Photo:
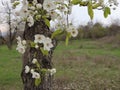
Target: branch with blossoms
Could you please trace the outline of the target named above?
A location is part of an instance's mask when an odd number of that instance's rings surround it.
[[[51,37],[48,37],[42,34],[36,34],[34,35],[34,39],[33,41],[29,40],[22,40],[22,39],[19,35],[17,38],[17,45],[18,43],[16,50],[18,50],[19,53],[23,54],[25,53],[27,48],[29,47],[34,48],[37,50],[41,50],[39,51],[44,55],[42,56],[47,56],[54,46],[52,40],[58,35],[64,32],[66,32],[66,44],[68,44],[68,41],[71,36],[76,37],[78,33],[78,31],[73,27],[71,23],[70,22],[69,27],[67,27],[68,23],[66,22],[62,24],[61,20],[64,20],[64,15],[66,15],[70,14],[71,10],[70,5],[70,3],[62,0],[58,1],[53,1],[49,2],[46,0],[44,1],[43,5],[37,2],[37,0],[33,0],[32,2],[26,2],[26,10],[24,7],[26,17],[23,19],[29,27],[33,27],[35,23],[35,22],[39,22],[40,20],[44,20],[45,24],[50,28],[50,22],[49,18],[54,21],[55,20],[60,21],[60,23],[57,23],[57,27],[55,31],[52,33]],[[41,82],[41,78],[44,72],[45,75],[49,75],[53,76],[53,75],[56,71],[56,69],[55,68],[49,69],[42,68],[40,63],[38,62],[37,58],[36,53],[34,53],[34,57],[30,62],[30,66],[29,64],[25,65],[24,70],[25,73],[31,75],[31,78],[35,79],[35,85],[38,86]],[[60,27],[62,26],[63,28]]]
[[[16,50],[18,50],[19,53],[24,54],[27,47],[30,47],[35,48],[39,50],[42,50],[40,51],[44,54],[42,55],[48,55],[48,51],[49,52],[51,48],[53,48],[52,42],[50,38],[49,37],[45,37],[44,35],[37,34],[36,36],[35,34],[35,39],[34,41],[30,41],[22,40],[21,37],[17,37],[17,42],[18,44]],[[55,68],[49,69],[42,68],[40,64],[38,62],[36,58],[37,58],[36,55],[36,53],[34,53],[34,57],[32,61],[31,62],[32,65],[28,66],[30,65],[26,65],[24,69],[25,73],[27,74],[31,74],[31,78],[35,79],[35,85],[38,86],[41,82],[41,78],[39,77],[43,77],[41,76],[45,74],[47,75],[51,75],[51,76],[56,73],[56,69]]]

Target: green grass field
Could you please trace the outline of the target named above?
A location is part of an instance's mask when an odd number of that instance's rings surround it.
[[[64,42],[59,42],[59,44],[56,49],[53,56],[53,60],[54,66],[57,70],[57,72],[55,75],[54,82],[54,86],[55,90],[120,90],[120,47],[114,47],[114,44],[104,44],[98,40],[73,40],[75,41],[71,41],[68,46],[65,46]],[[4,46],[0,46],[0,90],[23,90],[22,87],[22,83],[20,75],[22,65],[22,61],[21,56],[15,49],[15,46],[11,51],[6,48],[8,47]]]

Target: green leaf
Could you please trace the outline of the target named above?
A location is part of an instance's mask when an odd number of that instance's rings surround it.
[[[95,9],[99,7],[100,5],[100,3],[95,3],[97,4],[93,4],[92,8]]]
[[[69,40],[71,37],[71,33],[67,33],[66,39],[65,42],[67,46],[69,42]]]
[[[45,74],[47,71],[47,69],[43,68],[42,70],[41,68],[42,75],[46,75]]]
[[[41,15],[36,15],[35,18],[37,20],[39,20],[41,17]]]
[[[50,21],[46,18],[44,18],[45,23],[49,28],[50,26]]]
[[[88,7],[88,13],[91,19],[93,19],[94,14],[92,6],[92,2],[90,1],[89,0]]]
[[[111,11],[109,7],[105,7],[104,12],[104,17],[107,18],[109,14],[110,16],[111,12]]]
[[[40,64],[37,62],[36,64],[39,69],[40,69]]]
[[[53,32],[51,37],[52,39],[63,32],[62,30],[57,30]]]
[[[82,0],[72,0],[71,3],[75,5],[79,4],[81,1]]]
[[[34,42],[30,42],[30,45],[31,47],[35,47],[36,44]]]
[[[33,5],[30,3],[29,2],[28,7],[31,7]]]
[[[81,1],[79,4],[82,6],[87,6],[88,2],[89,1]]]
[[[43,54],[44,55],[48,55],[48,51],[43,49],[44,48],[40,48],[40,49]]]
[[[37,86],[41,83],[41,79],[39,78],[40,79],[35,79],[35,86]]]
[[[43,68],[42,70],[41,68],[41,72],[47,72],[47,69]]]
[[[16,6],[20,4],[20,2],[19,1],[15,1],[13,4],[13,7],[16,8]]]

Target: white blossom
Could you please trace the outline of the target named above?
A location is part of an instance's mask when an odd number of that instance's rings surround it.
[[[18,12],[19,16],[26,17],[27,17],[29,13],[28,14],[28,9],[25,7],[24,6],[20,12]],[[21,13],[22,13],[22,14],[21,15]]]
[[[56,69],[54,68],[52,69],[48,69],[48,71],[49,71],[51,76],[55,74],[56,73]]]
[[[71,30],[71,32],[70,32],[72,37],[76,37],[78,34],[78,30]]]
[[[53,46],[52,41],[49,37],[45,37],[45,36],[40,34],[36,34],[35,37],[34,43],[37,43],[43,44],[43,45],[44,50],[50,51],[50,50]],[[40,46],[35,46],[35,48],[38,48]],[[36,44],[36,45],[37,45],[38,44]]]
[[[39,12],[37,10],[33,13],[37,14]]]
[[[29,18],[27,17],[31,18],[29,16],[34,17],[35,14],[36,13],[31,10],[28,10],[27,12],[28,14],[26,18],[27,19]],[[27,20],[27,23],[29,21],[31,20]]]
[[[34,69],[31,69],[30,72],[33,73],[34,73]]]
[[[70,14],[72,10],[72,4],[68,1],[70,0],[58,0],[60,1],[56,1],[56,6],[58,11],[59,11],[65,15]]]
[[[25,17],[25,19],[28,15],[28,4],[27,0],[22,0],[22,7],[20,11],[17,11],[17,14],[22,17]]]
[[[61,12],[65,12],[66,8],[64,5],[60,5],[58,8],[59,11]]]
[[[66,25],[66,20],[59,15],[57,18],[56,25],[55,23],[55,27],[56,31],[58,29],[64,30],[66,28],[67,24]]]
[[[33,5],[36,5],[38,3],[37,0],[33,0],[32,4],[33,2]]]
[[[78,34],[78,30],[73,27],[74,26],[70,26],[66,29],[68,30],[66,31],[70,33],[72,37],[76,37]]]
[[[36,44],[35,47],[37,50],[39,48],[38,44]]]
[[[36,8],[34,6],[30,6],[29,9],[34,11]]]
[[[15,39],[17,39],[17,43],[21,43],[21,37],[19,36]]]
[[[25,53],[25,49],[26,47],[21,44],[19,44],[16,49],[16,51],[17,49],[19,53],[24,54]]]
[[[35,37],[34,43],[43,43],[45,38],[45,36],[40,34],[36,34]]]
[[[37,63],[37,59],[35,57],[32,61],[33,64],[36,64]]]
[[[45,43],[52,43],[52,42],[51,38],[47,37],[46,36],[44,44]]]
[[[26,40],[23,40],[22,43],[24,45],[28,44],[27,43]]]
[[[53,47],[52,40],[48,37],[46,37],[44,43],[43,41],[44,47],[43,46],[44,50],[51,51],[49,50]]]
[[[34,25],[34,22],[29,22],[28,25],[30,27]]]
[[[43,8],[42,7],[42,5],[40,4],[36,4],[36,8],[39,9]]]
[[[57,2],[61,3],[62,1],[62,3],[66,0],[61,0],[57,1]]]
[[[40,74],[37,72],[32,72],[32,78],[39,79],[40,78]]]
[[[43,7],[45,10],[49,12],[51,10],[55,9],[56,7],[53,1],[54,0],[51,0],[47,1],[49,0],[44,0]]]
[[[27,19],[28,25],[30,27],[34,25],[34,20],[32,16],[30,14]]]
[[[26,46],[26,41],[24,39],[23,41],[19,35],[16,39],[17,39],[17,45],[18,43],[16,50],[18,50],[19,53],[23,54],[25,52]]]
[[[25,67],[25,73],[29,73],[30,69],[30,68],[27,64]]]
[[[49,12],[49,16],[50,15],[52,20],[54,20],[60,15],[55,11],[53,10]]]

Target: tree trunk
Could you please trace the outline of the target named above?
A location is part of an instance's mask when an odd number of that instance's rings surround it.
[[[21,74],[22,79],[24,87],[24,90],[53,90],[52,87],[52,82],[53,76],[49,75],[45,76],[47,75],[42,76],[41,78],[41,82],[39,86],[35,86],[35,81],[32,77],[31,79],[31,74],[27,74],[25,73],[25,69],[24,69],[26,65],[32,66],[30,65],[32,65],[31,62],[32,61],[34,57],[34,53],[36,53],[36,58],[41,66],[42,68],[51,69],[52,67],[52,63],[51,61],[52,55],[54,48],[51,48],[53,49],[49,51],[49,55],[45,56],[44,56],[40,50],[39,48],[39,50],[35,48],[29,47],[26,50],[26,51],[23,56],[23,68]],[[34,35],[37,34],[42,34],[46,36],[47,37],[51,37],[52,32],[50,31],[48,26],[47,26],[43,20],[42,20],[35,22],[33,26],[32,27],[28,27],[28,25],[26,24],[24,33],[23,37],[25,40],[29,40],[33,41],[34,39]],[[54,40],[52,40],[52,42],[55,48],[56,44],[56,41]],[[44,0],[40,1],[42,0],[39,0],[40,3],[43,3],[43,1]]]
[[[31,75],[26,74],[24,71],[25,71],[24,68],[27,65],[29,65],[30,67],[31,63],[31,62],[34,57],[34,53],[36,52],[36,57],[39,63],[42,67],[42,68],[51,69],[52,67],[52,63],[51,61],[53,50],[50,51],[48,56],[43,56],[42,52],[41,51],[34,48],[29,47],[29,48],[26,49],[26,51],[23,56],[23,67],[22,72],[21,74],[24,86],[24,90],[52,90],[51,87],[52,89],[51,83],[52,85],[52,76],[49,76],[51,75],[41,77],[42,80],[40,81],[42,81],[40,85],[37,87],[35,86],[34,79],[31,78]],[[41,22],[36,22],[33,27],[28,27],[27,24],[25,29],[23,38],[26,40],[34,40],[34,35],[37,34],[44,34],[44,35],[49,37],[51,36],[51,32],[47,26],[45,25],[44,21],[39,21]],[[53,41],[54,47],[55,45],[54,43],[56,42]]]

